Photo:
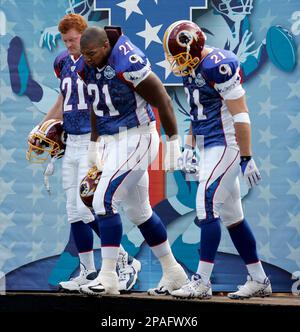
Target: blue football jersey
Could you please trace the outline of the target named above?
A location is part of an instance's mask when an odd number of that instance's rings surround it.
[[[194,77],[191,75],[183,77],[183,82],[190,110],[193,135],[202,135],[204,139],[204,147],[218,146],[227,145],[236,146],[235,131],[232,117],[224,103],[224,99],[236,99],[240,97],[245,93],[241,85],[241,80],[239,72],[239,63],[235,54],[229,51],[213,48],[211,53],[206,56],[196,68]]]
[[[88,133],[91,131],[90,124],[90,108],[88,102],[88,96],[85,84],[82,81],[78,76],[77,72],[84,67],[84,61],[81,55],[76,61],[68,52],[64,51],[56,57],[54,64],[55,75],[60,79],[60,90],[63,96],[64,101],[63,106],[63,126],[66,133],[75,135],[79,135]]]
[[[93,109],[96,115],[96,124],[98,135],[110,135],[118,133],[123,128],[130,128],[146,124],[155,120],[154,114],[150,105],[139,95],[133,90],[137,85],[151,73],[151,67],[149,61],[140,49],[131,43],[129,39],[123,34],[114,46],[106,65],[102,68],[91,68],[86,65],[84,70],[79,74],[87,84],[88,93],[92,98]]]

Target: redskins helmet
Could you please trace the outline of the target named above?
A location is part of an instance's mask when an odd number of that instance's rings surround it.
[[[163,45],[166,58],[171,65],[172,72],[177,76],[186,76],[191,74],[200,61],[201,57],[201,53],[204,47],[206,37],[205,35],[198,25],[191,21],[184,20],[175,22],[168,27],[164,34]]]
[[[97,188],[102,172],[99,171],[96,166],[93,166],[88,172],[88,173],[82,180],[80,184],[80,195],[81,199],[86,206],[92,210],[92,206],[94,194]]]
[[[50,119],[52,120],[45,121],[37,130],[33,130],[30,134],[28,138],[28,149],[26,153],[26,159],[34,163],[43,163],[47,160],[49,156],[57,159],[61,158],[64,154],[65,148],[65,135],[62,124],[62,121],[58,119]]]

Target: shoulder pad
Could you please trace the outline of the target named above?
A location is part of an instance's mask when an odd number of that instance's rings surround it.
[[[239,62],[235,54],[229,51],[216,49],[208,55],[204,60],[202,67],[203,67],[204,75],[209,82],[214,83],[224,83],[232,78],[239,70]]]
[[[54,70],[57,77],[60,78],[60,74],[63,67],[66,59],[69,55],[70,54],[66,51],[62,51],[55,59],[54,64]]]

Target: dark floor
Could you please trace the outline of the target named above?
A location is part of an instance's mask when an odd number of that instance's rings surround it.
[[[114,296],[92,297],[79,294],[51,293],[23,292],[8,292],[6,295],[0,296],[0,312],[94,312],[103,315],[108,314],[124,315],[133,313],[142,315],[146,313],[150,315],[158,314],[163,315],[176,315],[222,311],[223,312],[269,312],[281,314],[284,312],[293,312],[298,313],[300,318],[300,296],[295,296],[288,294],[275,294],[271,297],[267,298],[253,298],[249,300],[231,300],[222,294],[215,294],[211,300],[177,300],[170,296],[158,297],[149,296],[145,293],[133,293],[125,295]]]

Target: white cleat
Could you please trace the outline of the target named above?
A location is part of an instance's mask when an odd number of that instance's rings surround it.
[[[81,264],[81,270],[79,276],[72,278],[68,281],[64,281],[59,283],[59,287],[61,291],[66,292],[78,292],[80,291],[80,287],[89,283],[97,277],[97,272],[94,270],[86,270]]]
[[[119,281],[119,291],[123,293],[128,292],[133,288],[137,281],[138,277],[138,273],[140,272],[141,268],[141,262],[136,259],[132,257],[128,256],[127,252],[123,253],[120,253],[118,258],[117,265],[117,270]]]
[[[171,294],[171,292],[182,287],[183,285],[187,283],[188,279],[188,278],[184,270],[180,264],[178,264],[167,270],[163,275],[157,287],[155,288],[150,289],[147,291],[148,295],[158,296],[169,295]]]
[[[118,289],[119,285],[118,277],[116,272],[101,272],[100,270],[100,272],[96,279],[95,279],[88,284],[84,285],[80,287],[80,292],[84,294],[97,296],[108,295],[119,295],[120,293]]]
[[[184,285],[179,289],[172,292],[171,291],[171,295],[177,298],[184,298],[188,299],[192,298],[205,299],[210,299],[212,296],[212,290],[210,282],[206,285],[202,280],[200,274],[196,274],[192,276],[191,281],[190,281]]]
[[[247,278],[247,282],[243,285],[242,286],[238,286],[238,291],[232,293],[228,293],[228,297],[232,299],[242,299],[254,297],[267,297],[271,295],[272,294],[272,290],[270,280],[266,278],[263,283],[253,280],[249,275]]]

